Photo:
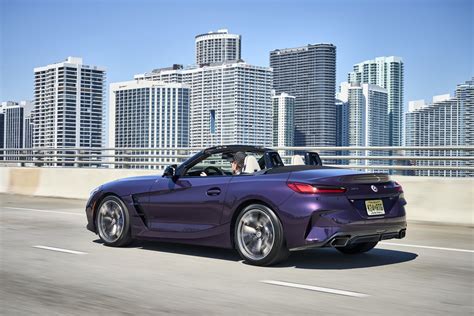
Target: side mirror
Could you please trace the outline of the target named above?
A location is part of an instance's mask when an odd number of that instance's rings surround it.
[[[175,176],[175,173],[177,165],[169,165],[171,166],[167,166],[164,171],[162,176],[165,177],[171,177]]]

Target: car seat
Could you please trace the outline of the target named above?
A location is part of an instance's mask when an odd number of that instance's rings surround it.
[[[242,171],[242,173],[251,174],[249,173],[254,173],[261,170],[260,166],[259,166],[258,162],[254,156],[249,155],[245,157],[244,164]]]
[[[305,165],[305,163],[302,156],[298,155],[295,155],[291,157],[291,165]]]

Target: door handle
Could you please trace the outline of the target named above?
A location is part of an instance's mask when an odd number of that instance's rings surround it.
[[[216,196],[220,194],[221,192],[220,188],[214,187],[216,188],[211,188],[205,193],[209,196]]]

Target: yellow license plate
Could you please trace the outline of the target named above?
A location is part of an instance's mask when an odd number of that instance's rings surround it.
[[[382,200],[366,200],[365,203],[368,216],[383,215],[385,214],[385,212]]]

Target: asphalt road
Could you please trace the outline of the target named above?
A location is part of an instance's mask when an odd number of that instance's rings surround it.
[[[334,315],[472,315],[474,311],[474,261],[473,228],[409,223],[406,239],[383,242],[367,254],[352,256],[344,255],[333,249],[321,249],[293,253],[287,262],[278,266],[263,268],[243,264],[234,251],[203,247],[147,242],[140,242],[128,248],[112,248],[103,246],[94,235],[85,229],[86,220],[83,207],[86,201],[4,195],[0,195],[1,235],[0,313],[4,315],[125,314],[182,314],[205,315],[237,314],[241,315],[266,314],[297,315],[307,314]]]

